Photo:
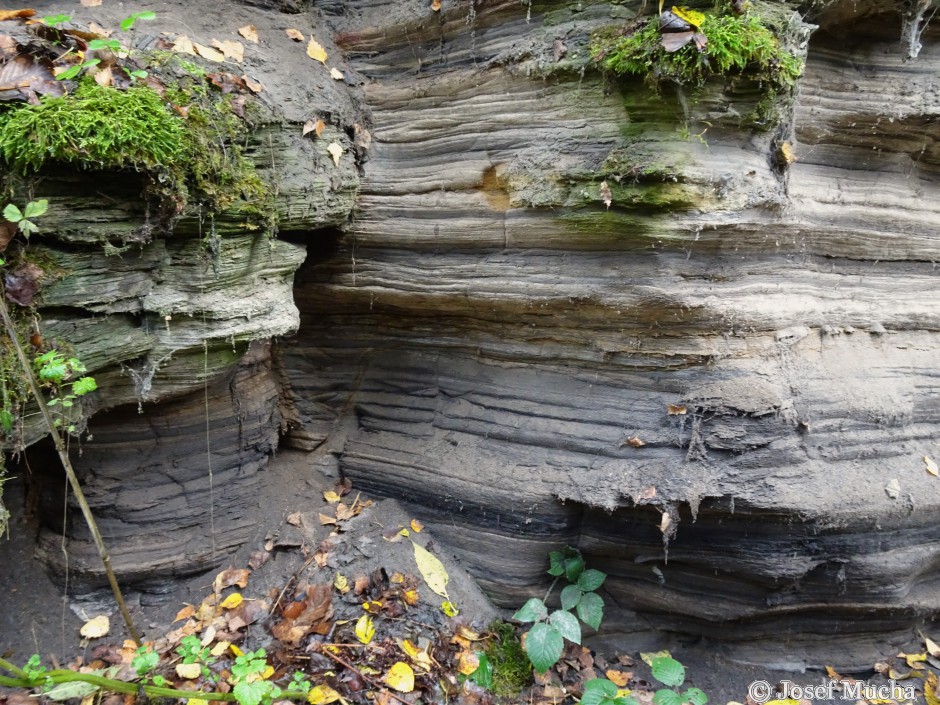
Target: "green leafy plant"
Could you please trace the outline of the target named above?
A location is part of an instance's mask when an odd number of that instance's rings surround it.
[[[608,679],[604,678],[596,678],[585,683],[583,693],[580,701],[581,705],[638,705],[638,701],[634,697],[627,695],[617,695],[620,691],[617,685]]]
[[[66,14],[57,14],[53,15],[44,16],[40,21],[48,26],[53,27],[63,24],[71,20],[73,16]]]
[[[87,369],[79,359],[74,357],[66,358],[58,349],[52,349],[40,355],[33,360],[34,367],[41,384],[52,392],[52,397],[45,403],[49,407],[59,406],[63,409],[71,409],[78,397],[83,396],[97,389],[97,384],[93,377],[85,376]],[[61,416],[55,419],[55,427],[61,427],[64,419],[70,419],[68,412],[63,412]],[[65,427],[70,434],[76,431],[76,425],[70,422]]]
[[[45,198],[37,201],[30,201],[22,211],[14,204],[8,204],[3,210],[3,217],[8,221],[15,224],[27,239],[31,234],[38,231],[38,228],[32,220],[45,214],[48,208],[48,202]]]
[[[595,592],[603,583],[607,574],[597,570],[585,568],[585,561],[577,549],[568,547],[563,551],[554,551],[549,554],[550,564],[548,571],[555,579],[544,599],[531,598],[512,617],[518,621],[535,623],[525,635],[525,650],[536,671],[543,674],[561,658],[565,640],[581,644],[581,628],[579,620],[595,629],[599,629],[603,616],[603,599]],[[560,592],[561,608],[550,613],[545,603],[556,583],[562,576],[570,583]],[[576,611],[577,617],[572,613],[572,609]]]
[[[152,646],[144,645],[137,649],[131,662],[131,666],[135,671],[139,677],[146,677],[156,668],[159,663],[160,658],[158,653],[153,650]]]
[[[194,635],[187,635],[181,639],[180,645],[176,649],[177,654],[181,656],[183,664],[199,664],[202,676],[207,678],[212,674],[208,666],[215,660],[211,657],[209,647],[201,645],[200,639]]]
[[[137,13],[134,13],[121,21],[120,26],[123,31],[128,31],[134,26],[137,21],[148,21],[153,20],[157,17],[154,11],[142,11]]]
[[[668,688],[657,689],[653,697],[653,705],[682,705],[687,702],[693,705],[706,705],[709,699],[707,695],[699,688],[691,687],[680,693],[678,689],[685,681],[685,668],[680,662],[669,656],[658,656],[651,659],[651,668],[653,677]]]
[[[268,667],[266,659],[266,653],[264,649],[259,649],[254,652],[247,652],[237,656],[235,663],[231,667],[232,679],[234,686],[232,691],[240,705],[259,705],[263,703],[267,705],[282,695],[282,690],[274,683],[263,678]]]

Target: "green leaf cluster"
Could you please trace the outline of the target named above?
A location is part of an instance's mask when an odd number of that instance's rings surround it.
[[[231,668],[234,683],[233,692],[240,705],[267,705],[282,695],[282,690],[271,681],[263,680],[262,676],[267,668],[266,653],[263,648],[253,652],[247,652],[238,656]]]
[[[686,689],[682,694],[677,690],[685,681],[685,670],[683,665],[675,659],[669,656],[660,656],[652,659],[651,668],[653,677],[664,685],[669,687],[657,690],[653,698],[654,705],[683,705],[683,703],[691,703],[691,705],[706,705],[708,697],[701,689],[693,687]]]
[[[512,617],[518,621],[535,623],[525,636],[525,650],[536,671],[543,674],[560,659],[564,649],[565,640],[577,644],[581,643],[581,630],[580,621],[595,629],[599,629],[603,616],[603,599],[594,592],[605,582],[606,574],[600,571],[586,568],[583,556],[575,549],[568,547],[563,551],[554,551],[549,554],[550,565],[547,572],[557,579],[564,577],[570,582],[561,592],[561,609],[550,613],[544,601],[537,598],[530,598]],[[569,610],[575,609],[577,616]]]
[[[48,200],[44,199],[34,201],[30,201],[22,212],[15,204],[8,204],[3,210],[3,217],[8,221],[17,225],[18,229],[27,238],[33,233],[38,231],[38,227],[31,219],[44,215],[48,208]],[[0,265],[5,263],[0,259]]]

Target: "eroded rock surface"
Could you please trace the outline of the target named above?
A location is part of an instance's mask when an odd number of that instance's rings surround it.
[[[712,86],[696,100],[666,87],[658,98],[638,82],[617,82],[583,66],[588,32],[632,16],[640,3],[457,3],[436,14],[423,3],[325,3],[339,29],[338,40],[363,77],[375,138],[355,221],[335,252],[308,262],[297,279],[300,332],[281,347],[304,427],[291,437],[370,491],[391,494],[436,517],[436,527],[501,605],[516,606],[541,583],[548,549],[579,545],[592,565],[609,572],[606,629],[615,634],[655,626],[714,639],[739,658],[783,664],[818,663],[838,652],[843,663],[862,664],[937,610],[936,512],[940,487],[924,470],[923,455],[935,453],[940,411],[936,377],[938,333],[937,64],[936,31],[929,29],[916,62],[898,48],[899,14],[893,3],[830,3],[816,15],[792,17],[792,37],[807,54],[806,73],[779,126],[761,131],[752,118],[761,91],[745,83]],[[798,160],[786,166],[778,156],[784,140],[793,146]],[[603,179],[613,186],[613,205],[607,210],[598,187]],[[894,478],[903,490],[894,499],[883,488]]]

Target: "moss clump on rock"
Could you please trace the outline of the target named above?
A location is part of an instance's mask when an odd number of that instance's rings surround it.
[[[0,157],[22,175],[38,169],[48,162],[72,163],[97,168],[131,168],[140,170],[171,167],[182,159],[186,142],[184,122],[172,114],[155,91],[146,87],[137,87],[122,91],[84,81],[72,95],[43,99],[38,104],[11,107],[0,112]]]
[[[592,56],[606,68],[618,74],[640,76],[655,84],[665,80],[684,85],[701,86],[712,76],[742,76],[758,80],[777,90],[790,88],[803,72],[803,61],[785,48],[776,34],[760,15],[752,11],[736,16],[725,3],[720,3],[714,10],[705,13],[699,30],[708,39],[705,48],[701,52],[693,41],[671,53],[663,45],[657,17],[651,19],[630,34],[614,36],[609,32],[596,34],[591,45]]]
[[[485,654],[493,669],[492,684],[492,691],[495,695],[503,697],[517,697],[522,689],[532,683],[532,665],[521,644],[515,627],[507,622],[497,621],[490,624],[490,630],[493,634],[493,639],[486,645]]]

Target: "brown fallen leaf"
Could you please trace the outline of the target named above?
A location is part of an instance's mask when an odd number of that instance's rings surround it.
[[[333,142],[327,146],[327,150],[332,157],[336,166],[339,166],[341,157],[343,153],[343,148],[337,143]]]
[[[441,0],[432,0],[431,9],[436,12],[441,10],[442,4]]]
[[[238,28],[238,34],[247,40],[257,44],[259,43],[259,37],[258,32],[255,26],[251,24]]]
[[[605,674],[607,678],[621,688],[625,687],[632,677],[632,673],[610,669],[612,670],[607,670]]]
[[[177,37],[172,46],[172,51],[196,56],[195,45],[186,35],[181,35]]]
[[[267,551],[256,551],[251,552],[248,562],[250,569],[256,570],[266,563],[270,560],[271,554]]]
[[[216,593],[228,587],[235,585],[242,588],[247,587],[248,579],[252,570],[240,568],[230,567],[216,575],[213,586]]]
[[[195,42],[193,42],[192,45],[198,55],[208,60],[218,63],[224,62],[225,56],[221,51]]]
[[[291,525],[297,527],[301,527],[303,523],[300,512],[292,512],[287,515],[286,522]]]
[[[638,495],[636,499],[637,502],[641,502],[648,501],[656,497],[657,491],[655,486],[651,485],[642,489]]]
[[[677,404],[667,404],[667,411],[668,415],[683,415],[687,414],[687,408],[685,405]]]
[[[307,55],[311,58],[325,64],[327,57],[327,53],[325,50],[315,39],[311,38],[307,46]]]
[[[9,243],[15,236],[18,230],[17,225],[7,222],[0,222],[0,252],[4,252]]]
[[[4,21],[12,19],[24,19],[35,16],[36,12],[34,9],[21,9],[19,10],[0,10],[0,21]]]
[[[335,517],[331,517],[322,513],[318,513],[318,518],[321,524],[325,526],[328,525],[337,525],[337,520]]]
[[[672,522],[671,517],[668,512],[663,512],[662,515],[661,522],[659,527],[662,533],[666,534]]]
[[[195,610],[194,606],[190,604],[186,604],[183,608],[179,610],[176,616],[173,621],[174,622],[188,619],[195,614]]]
[[[291,39],[297,42],[302,42],[306,40],[303,33],[296,29],[292,28],[289,28],[285,30],[286,35]]]
[[[424,528],[423,523],[416,519],[412,519],[410,523],[411,530],[416,533],[420,533]]]
[[[222,41],[214,39],[210,42],[212,46],[222,52],[223,56],[227,59],[232,59],[237,62],[242,62],[244,58],[244,47],[240,42],[233,40],[226,40]]]
[[[4,281],[6,289],[6,299],[21,306],[29,306],[40,289],[40,282],[44,272],[35,263],[27,262],[11,272],[7,272],[4,277]]]
[[[259,82],[252,79],[246,75],[242,75],[241,78],[249,90],[254,93],[261,93],[264,89],[263,84]]]
[[[642,447],[646,445],[646,443],[636,436],[632,436],[626,440],[625,444],[629,445],[634,448],[638,448]]]
[[[113,82],[113,75],[111,67],[107,67],[98,71],[94,75],[94,80],[99,86],[106,87],[111,86]]]
[[[37,94],[58,97],[65,94],[65,88],[62,81],[56,80],[51,62],[46,59],[34,59],[24,55],[20,55],[0,66],[0,101],[19,100],[35,100]]]
[[[102,637],[108,634],[110,627],[109,617],[106,615],[99,615],[87,621],[80,629],[81,636],[89,639]]]
[[[91,21],[88,25],[90,32],[103,37],[110,37],[114,30],[105,29],[105,28],[95,22]]]

